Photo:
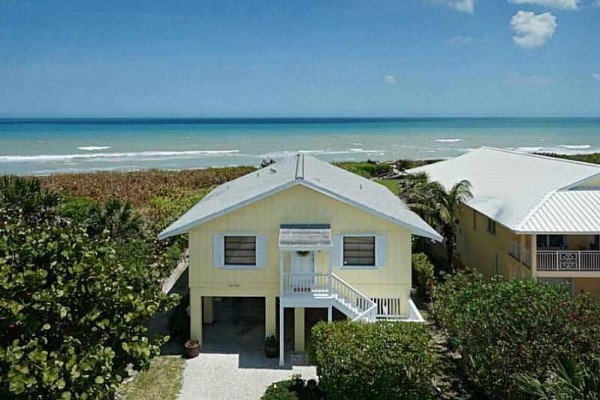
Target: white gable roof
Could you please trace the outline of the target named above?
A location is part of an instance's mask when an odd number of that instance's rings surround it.
[[[194,227],[247,205],[273,194],[296,185],[303,185],[326,195],[407,228],[414,234],[439,241],[443,238],[417,215],[413,212],[396,196],[384,186],[337,167],[306,154],[300,154],[283,160],[271,166],[266,167],[224,184],[214,190],[159,235],[160,239],[187,232]]]
[[[596,190],[586,190],[587,196],[572,194],[581,190],[571,189],[581,182],[600,174],[600,166],[591,164],[536,155],[527,153],[484,147],[455,158],[409,170],[408,173],[427,172],[431,180],[438,181],[448,188],[462,179],[467,179],[472,185],[473,198],[467,202],[469,206],[516,232],[523,233],[548,233],[555,232],[568,233],[583,232],[590,228],[591,218],[596,218],[600,210],[598,203],[592,204],[578,212],[577,219],[571,219],[569,226],[558,222],[570,220],[569,213],[573,213],[572,208],[581,207],[586,200],[597,195],[590,194]],[[554,196],[559,191],[572,193]]]

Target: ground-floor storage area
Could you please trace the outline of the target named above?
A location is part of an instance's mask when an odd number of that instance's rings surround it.
[[[228,352],[256,350],[262,350],[267,336],[273,335],[280,338],[279,327],[280,315],[279,299],[266,297],[208,297],[204,296],[196,307],[196,311],[200,310],[199,316],[190,307],[191,327],[192,339],[201,340],[203,351],[216,352]],[[284,347],[286,353],[307,351],[311,346],[310,334],[312,327],[320,321],[327,321],[329,317],[328,308],[284,308]],[[332,308],[331,320],[343,320],[347,317],[337,309]]]

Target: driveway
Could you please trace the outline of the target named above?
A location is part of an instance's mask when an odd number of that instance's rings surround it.
[[[186,361],[182,390],[178,400],[259,400],[265,390],[271,383],[289,378],[294,374],[300,374],[305,379],[316,378],[316,368],[312,366],[294,366],[278,367],[278,359],[270,359],[266,358],[263,351],[247,351],[249,352],[213,353],[202,352],[198,357]]]

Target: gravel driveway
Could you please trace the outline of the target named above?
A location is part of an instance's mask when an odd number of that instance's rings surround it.
[[[247,352],[217,353],[201,353],[198,357],[186,361],[183,384],[178,400],[259,400],[267,386],[274,382],[288,378],[295,374],[301,374],[304,379],[316,378],[316,367],[309,366],[279,367],[277,359],[267,359],[262,351],[249,351]]]

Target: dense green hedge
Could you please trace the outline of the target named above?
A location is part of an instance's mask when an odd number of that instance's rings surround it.
[[[301,378],[300,375],[294,375],[291,379],[275,382],[268,387],[261,399],[262,400],[320,400],[325,398],[319,387],[314,379],[306,381]]]
[[[435,280],[434,267],[427,257],[424,253],[416,253],[412,255],[412,274],[413,286],[416,290],[417,294],[422,298],[428,300],[432,294],[435,286]]]
[[[545,285],[534,280],[515,280],[508,282],[484,282],[481,276],[476,274],[456,274],[449,277],[444,284],[437,287],[434,297],[434,312],[439,325],[446,330],[451,343],[455,345],[462,356],[462,369],[465,379],[483,395],[493,398],[506,398],[516,391],[514,384],[516,375],[526,374],[543,382],[549,378],[551,366],[556,359],[565,358],[576,360],[585,355],[600,355],[600,301],[591,295],[572,297],[568,286]]]
[[[353,399],[409,399],[414,400],[432,398],[432,380],[437,368],[437,357],[428,328],[425,324],[381,322],[370,324],[343,322],[319,323],[312,329],[313,347],[313,360],[316,364],[320,388],[327,394],[327,398],[332,400]]]

